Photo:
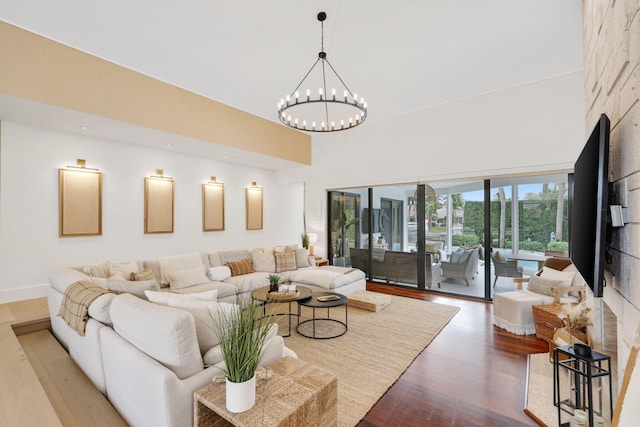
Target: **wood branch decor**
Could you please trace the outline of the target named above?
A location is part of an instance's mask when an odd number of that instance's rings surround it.
[[[144,234],[165,233],[173,233],[174,221],[174,182],[172,178],[164,177],[161,169],[157,169],[156,176],[145,177],[145,209]]]
[[[84,168],[84,160],[78,159],[79,167],[59,168],[59,237],[95,236],[102,234],[101,223],[102,173],[97,170]]]
[[[217,181],[215,177],[211,177],[211,181],[207,183],[202,184],[202,201],[203,231],[220,231],[225,229],[224,204],[224,184]]]
[[[261,230],[263,227],[263,188],[257,186],[256,182],[253,182],[251,187],[246,188],[246,230]]]

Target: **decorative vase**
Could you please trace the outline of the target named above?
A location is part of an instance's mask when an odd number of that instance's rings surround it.
[[[226,382],[226,407],[228,411],[235,413],[240,413],[251,409],[255,404],[256,380],[255,373],[254,376],[249,380],[239,383],[231,382],[227,377]]]
[[[279,283],[275,282],[277,283],[270,283],[269,292],[278,292],[279,288]]]

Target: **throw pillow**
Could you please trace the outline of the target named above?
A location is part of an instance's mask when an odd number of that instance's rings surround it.
[[[308,267],[309,265],[309,253],[307,249],[303,248],[300,248],[295,250],[296,262],[296,266],[297,268],[301,268]],[[274,259],[273,255],[271,259]]]
[[[155,280],[155,277],[153,273],[151,268],[149,266],[145,266],[145,267],[142,271],[136,272],[131,272],[129,277],[131,281],[142,281]]]
[[[555,293],[551,291],[551,288],[557,288],[569,286],[566,281],[549,279],[536,275],[532,275],[529,279],[527,287],[529,291],[541,294],[550,296],[555,297]],[[567,296],[564,293],[563,296]]]
[[[505,261],[503,257],[501,255],[499,251],[496,251],[494,258],[496,261],[503,262]]]
[[[179,298],[172,294],[168,297],[168,306],[179,308],[189,312],[194,317],[196,329],[196,335],[202,356],[219,342],[212,318],[215,316],[228,314],[233,310],[237,309],[236,305],[227,303],[209,302]]]
[[[267,272],[271,273],[275,272],[276,264],[275,266],[274,252],[273,248],[257,248],[252,250],[252,262],[253,270],[257,272]]]
[[[144,290],[160,291],[160,288],[155,280],[147,281],[133,281],[121,280],[107,279],[106,283],[107,285],[107,289],[116,293],[129,293],[146,300]]]
[[[138,264],[135,262],[131,262],[127,263],[112,263],[110,266],[110,272],[111,276],[116,275],[114,274],[120,273],[124,275],[125,277],[129,277],[133,272],[138,272],[139,270]]]
[[[253,271],[251,260],[248,258],[238,261],[227,261],[227,265],[231,271],[231,276],[237,276],[252,273]]]
[[[106,261],[102,263],[95,265],[88,265],[83,267],[83,272],[88,275],[92,277],[104,278],[108,278],[111,276],[110,271],[110,261]]]
[[[102,323],[107,324],[111,324],[110,311],[111,302],[116,295],[115,293],[105,293],[97,298],[89,305],[88,312],[89,316],[94,319]]]
[[[107,284],[107,280],[116,280],[125,281],[128,279],[124,277],[122,273],[117,273],[107,278],[97,277],[91,277],[91,281],[104,289],[108,289]]]
[[[212,302],[217,302],[218,289],[201,292],[192,293],[184,294],[178,294],[169,292],[157,291],[153,291],[145,290],[144,293],[148,300],[151,302],[164,305],[168,305],[168,301],[170,296],[176,298],[181,298],[189,300],[198,300]]]
[[[207,272],[207,277],[212,281],[223,281],[231,277],[231,269],[227,266],[219,266],[215,267],[210,267]]]
[[[225,265],[229,262],[236,262],[241,261],[245,259],[251,259],[252,253],[248,250],[238,250],[234,251],[225,251],[219,253],[221,262],[220,266],[221,265]]]
[[[206,368],[207,367],[211,366],[223,361],[224,359],[222,352],[222,346],[217,345],[213,347],[206,352],[203,357],[203,362]]]
[[[296,270],[296,257],[294,252],[286,251],[288,252],[275,252],[276,268],[276,273],[287,271]]]
[[[465,251],[461,248],[456,251],[457,252],[452,253],[449,261],[452,263],[457,264],[462,262],[461,259]]]
[[[575,272],[571,271],[560,271],[544,266],[543,267],[542,271],[539,276],[549,279],[561,281],[563,282],[563,286],[571,286]]]
[[[205,274],[203,266],[198,266],[193,268],[185,270],[175,271],[166,274],[169,281],[170,286],[172,290],[177,290],[204,283],[209,281]]]

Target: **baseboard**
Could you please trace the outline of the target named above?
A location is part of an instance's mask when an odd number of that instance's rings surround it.
[[[47,283],[43,284],[27,286],[18,288],[6,289],[0,289],[0,304],[37,298],[46,297],[47,293],[47,289],[50,285]]]

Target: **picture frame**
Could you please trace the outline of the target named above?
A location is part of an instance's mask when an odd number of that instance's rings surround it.
[[[203,230],[204,232],[213,231],[221,231],[225,229],[224,198],[224,184],[216,182],[210,182],[202,184],[202,210]]]
[[[245,189],[246,193],[246,230],[259,230],[263,229],[263,189],[254,185]]]
[[[144,205],[145,209],[144,220],[144,234],[173,233],[174,227],[174,183],[173,179],[161,177],[145,177],[145,186]]]
[[[102,236],[102,173],[96,170],[73,169],[59,168],[59,237]]]

